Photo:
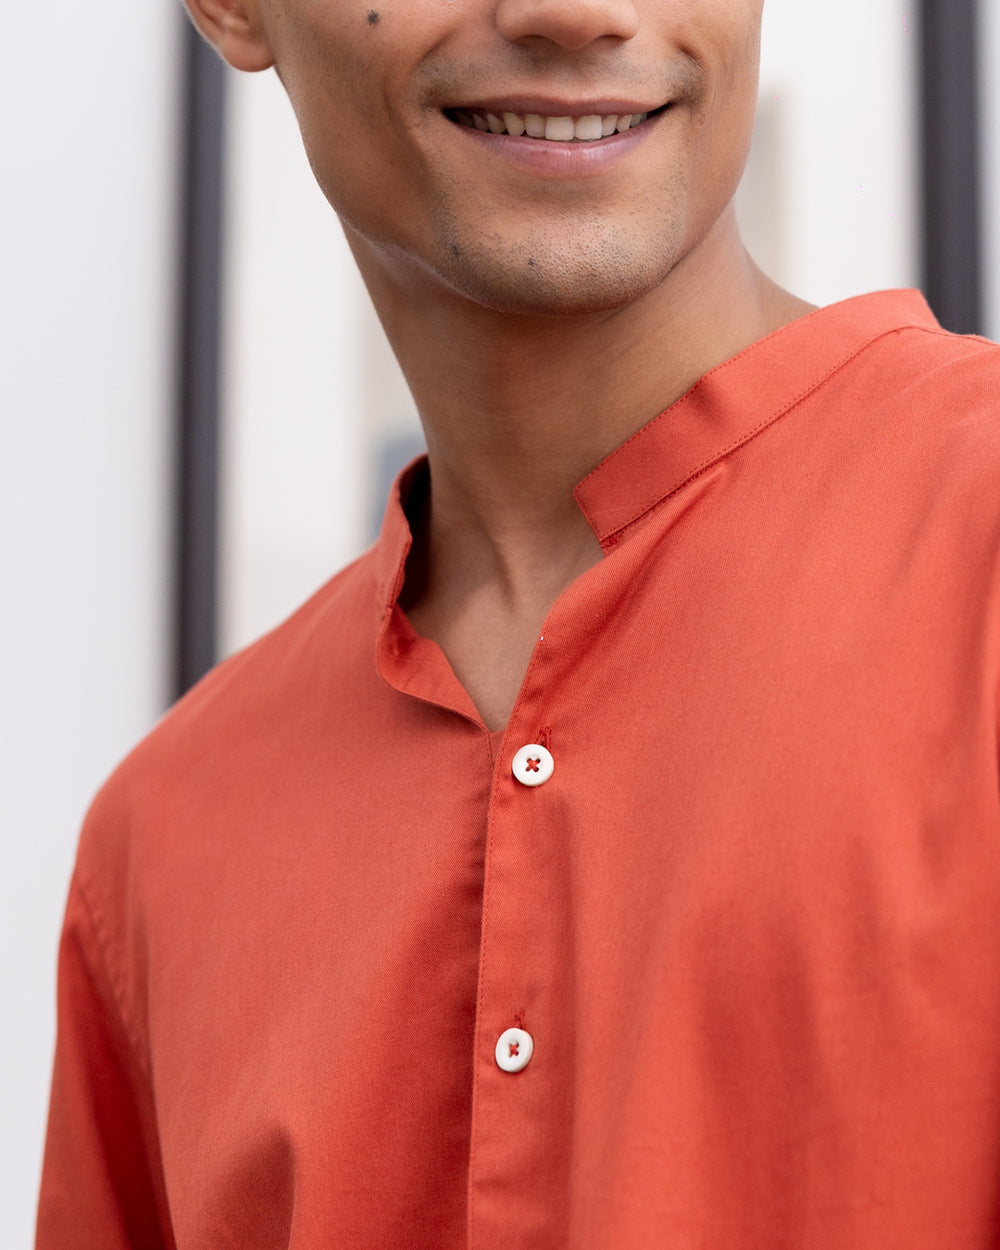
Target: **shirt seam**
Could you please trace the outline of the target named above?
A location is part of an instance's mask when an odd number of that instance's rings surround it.
[[[152,1071],[144,1047],[139,1044],[134,1026],[129,1012],[126,1008],[126,997],[122,978],[113,971],[113,963],[109,956],[110,942],[106,935],[105,926],[101,923],[99,911],[89,897],[81,877],[78,872],[75,876],[75,883],[83,911],[91,930],[94,949],[100,964],[100,968],[93,968],[93,972],[101,972],[110,992],[126,1038],[132,1050],[134,1058],[147,1081],[152,1081]]]

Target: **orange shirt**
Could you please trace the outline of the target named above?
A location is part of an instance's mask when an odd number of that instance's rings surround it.
[[[60,959],[60,1027],[39,1225],[41,1250],[350,1250],[986,1250],[1000,1243],[1000,817],[997,696],[1000,662],[1000,350],[943,333],[916,294],[867,296],[811,314],[723,364],[593,471],[576,492],[606,556],[562,595],[544,626],[506,733],[490,736],[437,646],[416,636],[396,603],[410,536],[398,497],[390,503],[381,541],[273,633],[219,667],[137,748],[98,797],[82,836]]]

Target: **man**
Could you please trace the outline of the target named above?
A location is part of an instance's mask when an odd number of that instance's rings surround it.
[[[397,483],[379,543],[273,633],[211,674],[124,764],[96,801],[82,838],[61,953],[60,1029],[39,1224],[41,1250],[93,1247],[609,1250],[986,1250],[1000,1239],[1000,835],[996,699],[1000,676],[1000,357],[992,344],[945,335],[916,294],[880,294],[815,312],[765,279],[742,249],[730,204],[747,151],[754,106],[762,0],[187,0],[197,27],[237,69],[276,67],[295,107],[314,172],[341,221],[422,414],[430,453]]]

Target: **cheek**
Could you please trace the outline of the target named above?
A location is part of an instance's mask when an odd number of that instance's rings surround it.
[[[331,22],[329,12],[304,11],[287,16],[282,23],[280,44],[275,51],[277,69],[302,128],[333,130],[369,108],[367,98],[374,86],[374,68],[371,51],[366,47],[364,11],[359,9],[356,19],[347,28],[339,11],[336,22]]]
[[[689,187],[698,205],[700,216],[717,211],[733,197],[742,175],[751,142],[756,111],[759,44],[759,25],[747,26],[745,19],[729,27],[723,34],[717,28],[714,46],[716,63],[708,68],[709,93],[698,112],[698,122],[691,151],[692,165]]]
[[[313,0],[288,4],[285,0],[268,0],[273,9],[273,32],[268,22],[278,73],[291,101],[311,159],[318,160],[323,150],[340,151],[346,157],[363,156],[369,150],[379,150],[385,163],[400,159],[399,137],[413,108],[411,97],[415,73],[426,54],[443,37],[441,28],[452,5],[430,0]]]
[[[381,35],[387,19],[368,0],[368,4],[288,6],[280,20],[275,50],[277,70],[296,116],[306,152],[320,186],[338,212],[347,188],[356,187],[356,196],[374,195],[379,171],[399,156],[394,149],[395,128],[388,110],[385,72],[379,52],[388,43]],[[378,13],[380,21],[370,24],[367,14]],[[379,151],[379,162],[372,154]]]
[[[743,13],[743,20],[734,23],[720,42],[721,53],[714,81],[711,104],[707,113],[708,129],[717,131],[718,143],[744,157],[749,147],[756,111],[759,73],[760,39],[759,7],[756,7],[756,19],[748,25]]]

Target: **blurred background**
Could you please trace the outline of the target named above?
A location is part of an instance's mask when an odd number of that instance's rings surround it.
[[[19,5],[5,16],[9,47],[0,93],[8,134],[0,209],[0,537],[3,556],[0,833],[0,955],[4,1019],[0,1057],[0,1245],[30,1246],[53,1041],[55,951],[77,830],[88,801],[110,768],[205,666],[267,630],[373,539],[391,475],[422,446],[412,403],[356,276],[335,219],[312,182],[289,108],[273,74],[238,79],[195,50],[176,0],[90,5],[54,0],[43,8]],[[824,304],[872,289],[922,284],[948,327],[1000,336],[1000,3],[987,0],[844,0],[836,6],[767,0],[761,102],[752,160],[738,200],[747,240],[763,268],[802,297]]]

